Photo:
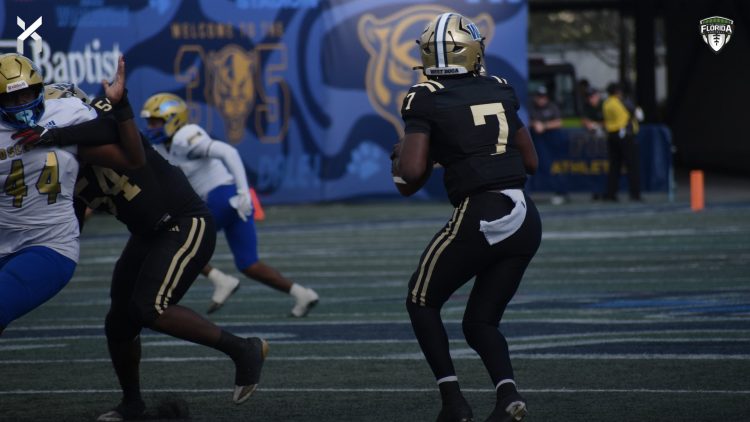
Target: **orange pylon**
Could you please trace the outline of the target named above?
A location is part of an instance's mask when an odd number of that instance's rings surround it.
[[[254,189],[251,186],[250,190],[251,198],[253,206],[254,212],[254,220],[260,221],[265,219],[265,213],[262,207],[258,197]]]
[[[690,197],[691,207],[692,211],[697,212],[703,210],[705,205],[704,196],[704,174],[702,170],[692,170],[690,173],[690,187],[691,199]]]

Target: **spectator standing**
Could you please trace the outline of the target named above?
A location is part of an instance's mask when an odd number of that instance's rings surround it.
[[[607,138],[609,169],[606,194],[604,200],[617,201],[617,195],[619,188],[619,182],[623,160],[627,170],[630,200],[641,201],[639,169],[639,149],[636,137],[638,130],[638,122],[635,116],[636,111],[632,103],[624,98],[622,87],[616,83],[612,83],[607,87],[608,97],[603,104],[604,127],[607,134]]]
[[[582,124],[587,130],[597,137],[604,135],[603,127],[604,123],[603,110],[601,98],[601,94],[596,88],[590,88],[586,93],[586,100],[584,103],[582,111]]]
[[[532,129],[535,134],[541,134],[548,130],[555,129],[562,127],[561,113],[559,107],[552,101],[550,101],[546,87],[542,84],[534,93],[532,103],[530,110],[530,118]]]
[[[533,135],[537,137],[548,131],[558,129],[562,127],[561,113],[559,108],[548,96],[547,88],[541,84],[534,93],[530,110],[530,123]],[[568,196],[567,187],[562,175],[554,175],[553,180],[555,193],[551,199],[552,205],[561,205],[568,201]]]
[[[583,127],[587,130],[588,134],[586,140],[596,151],[600,151],[603,146],[598,143],[606,144],[606,137],[604,129],[602,100],[600,91],[590,86],[584,96],[584,101],[582,109],[582,115],[581,120]],[[605,186],[597,186],[591,197],[595,200],[603,199]]]

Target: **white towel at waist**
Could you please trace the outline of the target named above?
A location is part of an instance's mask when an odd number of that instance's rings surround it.
[[[499,192],[511,199],[515,204],[510,213],[497,220],[489,221],[480,220],[480,231],[484,233],[485,237],[490,245],[494,245],[511,236],[519,229],[524,222],[527,210],[523,191],[519,189],[506,189]]]

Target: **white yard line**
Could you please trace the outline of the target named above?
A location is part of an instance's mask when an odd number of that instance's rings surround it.
[[[665,317],[657,319],[629,319],[619,318],[615,319],[587,318],[509,318],[504,320],[503,324],[527,323],[544,324],[564,324],[601,325],[614,325],[637,324],[645,325],[660,324],[672,324],[694,322],[710,322],[715,323],[728,322],[747,321],[746,317],[693,317],[671,318]],[[253,315],[232,314],[230,318],[241,318],[249,321],[239,322],[219,321],[218,325],[232,327],[255,326],[309,326],[320,325],[325,326],[342,325],[399,324],[397,325],[410,324],[410,320],[386,320],[382,319],[366,320],[357,320],[297,321],[252,321]],[[71,324],[49,325],[25,325],[15,324],[6,330],[5,334],[16,331],[61,330],[84,329],[103,329],[103,324]],[[460,324],[462,320],[458,319],[443,318],[444,323]],[[392,314],[390,313],[374,313],[379,316]],[[0,343],[9,339],[0,337]],[[687,329],[683,332],[693,332]],[[697,330],[703,333],[707,330]],[[55,337],[39,337],[43,338],[57,338]],[[326,314],[315,314],[321,316]],[[34,338],[30,336],[25,338]]]
[[[639,353],[629,354],[604,354],[594,353],[590,354],[528,353],[512,353],[512,359],[545,360],[644,360],[705,361],[725,360],[742,361],[750,360],[750,354],[643,354]],[[420,351],[412,353],[406,353],[375,355],[340,355],[336,356],[326,355],[292,356],[269,356],[268,361],[295,361],[299,362],[310,361],[420,361],[424,359]],[[0,366],[11,365],[68,364],[81,364],[110,363],[109,358],[80,358],[78,359],[20,359],[0,360]],[[229,359],[222,356],[189,356],[185,357],[151,357],[142,359],[141,363],[172,363],[225,361]],[[470,349],[455,349],[450,352],[454,360],[472,360],[477,359],[475,352]]]

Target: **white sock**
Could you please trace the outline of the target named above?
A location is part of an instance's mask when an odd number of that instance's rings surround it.
[[[219,279],[226,275],[225,274],[216,268],[212,268],[207,275],[207,278],[215,285],[219,283]]]
[[[496,390],[498,390],[502,384],[510,383],[516,386],[516,384],[514,380],[510,379],[502,379],[495,387]]]
[[[296,298],[297,298],[306,293],[306,289],[302,286],[296,283],[293,283],[291,288],[290,289],[289,294]]]
[[[445,382],[458,382],[458,380],[457,376],[448,376],[437,380],[437,384],[439,385]]]

